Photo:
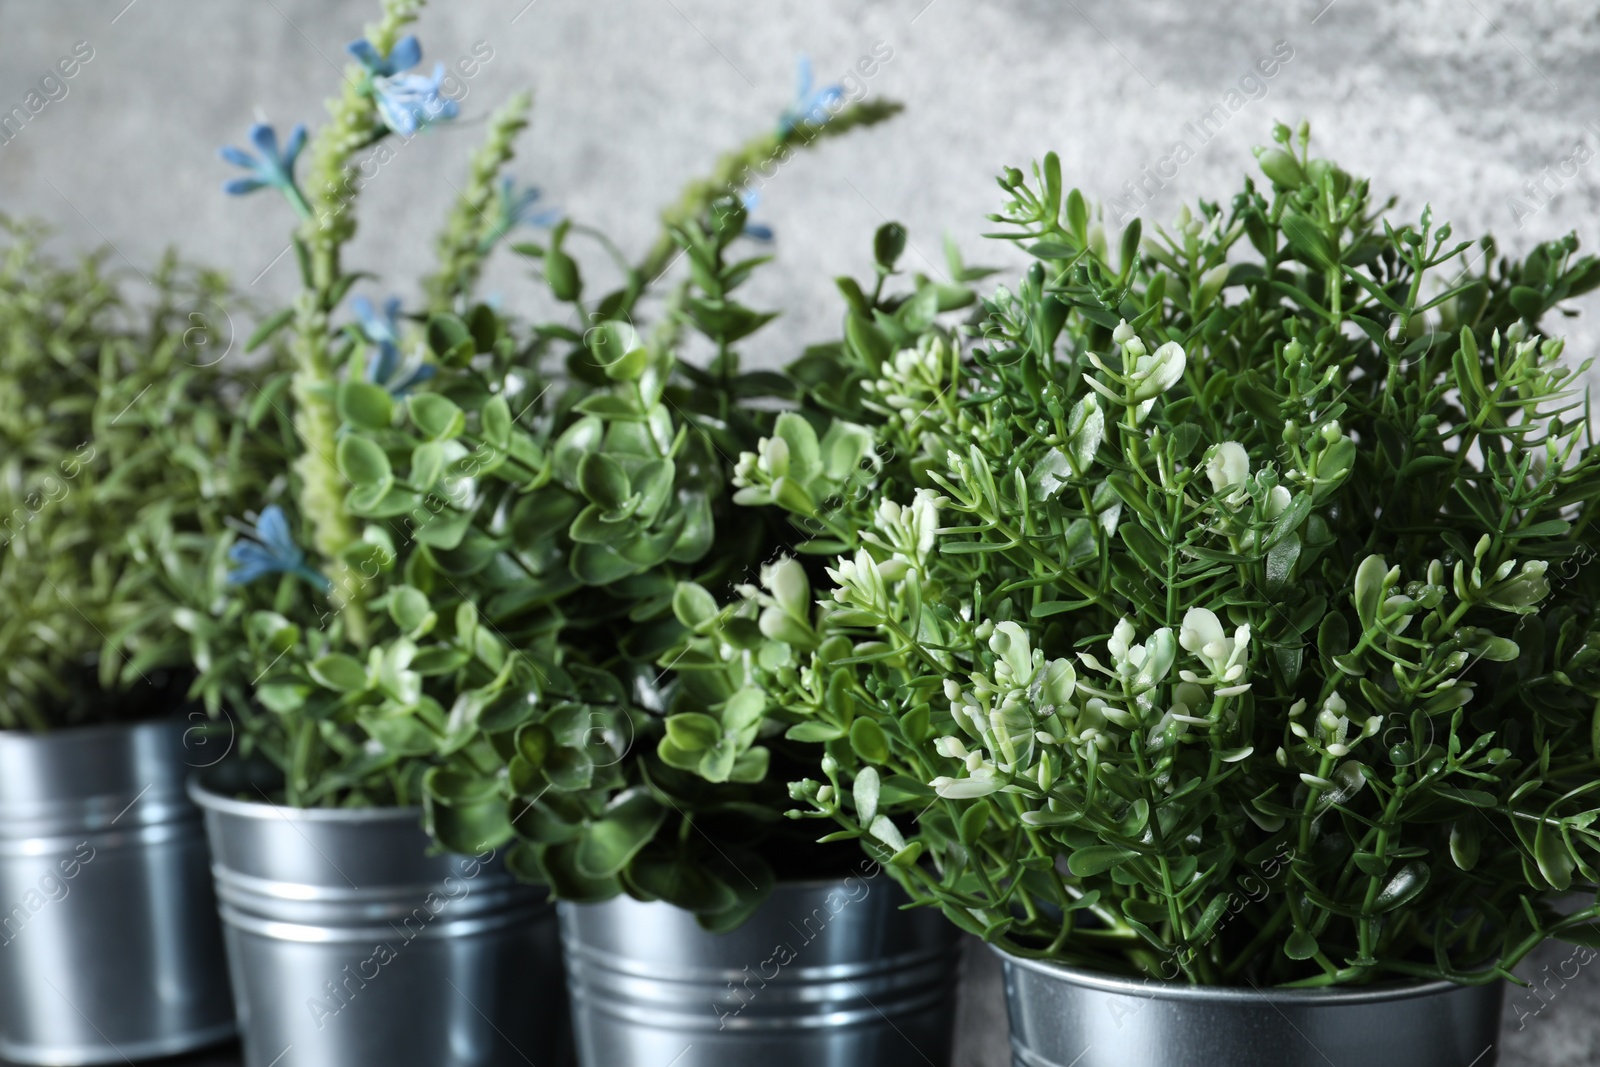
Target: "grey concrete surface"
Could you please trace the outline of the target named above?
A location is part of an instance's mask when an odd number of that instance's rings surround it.
[[[494,56],[466,85],[463,121],[410,145],[369,182],[364,225],[349,261],[384,276],[380,286],[409,294],[431,251],[431,240],[491,106],[513,88],[532,87],[538,100],[517,173],[545,189],[548,202],[612,232],[631,251],[649,243],[655,209],[724,147],[770,125],[791,96],[795,55],[813,55],[819,78],[839,79],[876,46],[893,52],[861,91],[911,105],[892,125],[833,143],[784,167],[765,190],[760,216],[779,231],[778,262],[751,288],[751,301],[786,312],[751,348],[762,362],[780,362],[838,327],[833,274],[866,271],[871,230],[888,217],[910,226],[913,267],[942,270],[941,237],[950,232],[977,261],[1006,262],[1003,248],[982,248],[983,215],[999,206],[994,170],[1057,149],[1068,177],[1093,198],[1115,198],[1186,137],[1196,154],[1156,193],[1148,213],[1165,220],[1185,198],[1227,196],[1275,120],[1311,119],[1319,148],[1396,194],[1407,213],[1429,202],[1462,233],[1491,229],[1514,248],[1573,229],[1593,239],[1600,192],[1591,163],[1600,146],[1600,15],[1580,0],[1511,5],[1504,0],[1252,0],[1224,5],[1181,0],[807,0],[754,5],[717,0],[474,0],[430,8],[419,25],[427,61],[455,62],[481,41]],[[240,283],[278,300],[292,288],[293,264],[284,251],[288,209],[262,195],[240,202],[217,192],[232,170],[214,156],[218,144],[240,141],[251,118],[315,122],[337,78],[342,46],[376,10],[372,0],[269,0],[259,3],[182,0],[0,0],[0,114],[19,104],[76,42],[87,41],[95,55],[0,153],[0,210],[52,218],[70,245],[107,241],[141,265],[170,242],[228,268]],[[507,256],[490,281],[518,309],[538,309],[524,271]],[[1202,146],[1185,125],[1220,107],[1221,131]],[[1275,51],[1293,54],[1269,79],[1247,79]],[[1587,349],[1596,335],[1580,319],[1573,339]]]
[[[1057,149],[1068,177],[1094,199],[1116,198],[1186,138],[1195,155],[1153,194],[1147,216],[1166,220],[1184,199],[1228,196],[1275,120],[1311,119],[1319,149],[1396,195],[1407,214],[1429,203],[1462,234],[1492,229],[1512,249],[1573,230],[1599,242],[1600,12],[1581,0],[1409,0],[1248,0],[1224,5],[1183,0],[788,0],[755,4],[718,0],[477,0],[432,7],[419,25],[427,61],[454,62],[482,42],[494,56],[465,86],[462,121],[411,144],[368,182],[363,226],[349,263],[383,276],[372,292],[412,293],[487,111],[510,90],[532,87],[538,104],[516,171],[572,216],[611,231],[631,253],[649,244],[655,210],[723,148],[772,123],[791,95],[795,55],[809,52],[821,79],[838,79],[876,47],[893,51],[862,91],[910,105],[892,125],[830,144],[786,166],[766,188],[759,216],[778,230],[777,261],[750,289],[750,302],[785,312],[750,348],[761,363],[781,363],[838,328],[832,275],[867,270],[871,230],[890,217],[909,225],[912,267],[937,274],[943,234],[954,235],[974,262],[1009,263],[1000,248],[982,248],[983,215],[999,206],[993,171]],[[342,46],[376,10],[370,0],[56,0],[0,0],[0,115],[19,105],[80,41],[94,52],[0,151],[0,212],[41,215],[57,225],[63,249],[110,242],[127,261],[145,266],[168,243],[225,268],[268,303],[292,291],[293,267],[284,251],[288,210],[265,196],[232,201],[217,186],[234,172],[214,156],[218,144],[242,142],[249,121],[315,122],[338,77]],[[1595,1062],[1600,991],[1591,965],[1547,989],[1536,1014],[1524,993],[1508,1001],[1504,1065],[1558,1067]],[[962,1017],[962,1067],[1006,1063],[1003,1009],[992,958],[973,951]],[[515,263],[501,260],[489,280],[511,308],[537,313],[535,292]],[[1572,327],[1573,354],[1586,357],[1600,333],[1581,317]],[[1187,125],[1219,107],[1220,130],[1202,146]],[[1555,945],[1531,965],[1560,969],[1572,950]],[[1275,76],[1252,82],[1246,76],[1277,51]]]

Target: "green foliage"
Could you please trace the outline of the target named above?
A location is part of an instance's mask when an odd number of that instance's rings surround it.
[[[0,691],[0,728],[40,729],[168,712],[181,700],[188,650],[169,622],[183,595],[168,584],[162,560],[189,555],[208,539],[225,535],[224,518],[259,499],[280,460],[272,440],[247,434],[242,412],[247,382],[235,374],[231,315],[238,305],[218,277],[166,258],[148,279],[156,292],[147,299],[126,299],[144,283],[107,268],[105,252],[65,265],[40,251],[41,229],[0,217],[0,475],[0,648],[6,680]]]
[[[216,597],[217,609],[189,620],[201,690],[214,708],[237,702],[244,756],[263,756],[283,772],[283,796],[294,805],[422,804],[437,842],[468,854],[511,843],[509,867],[566,899],[597,900],[623,892],[682,905],[715,929],[732,927],[762,900],[777,873],[766,857],[787,855],[809,835],[781,819],[786,775],[768,775],[768,753],[749,748],[766,706],[690,682],[660,658],[687,633],[674,612],[691,588],[727,595],[783,531],[781,519],[735,507],[728,491],[734,457],[772,430],[774,402],[792,392],[782,375],[741,372],[738,345],[775,316],[744,305],[737,292],[767,257],[741,258],[746,219],[740,197],[750,167],[787,153],[790,137],[762,136],[728,156],[663,215],[663,237],[637,265],[598,230],[565,217],[541,241],[512,244],[566,321],[534,322],[474,299],[481,266],[531,201],[500,180],[528,105],[519,97],[493,116],[464,192],[450,207],[424,313],[383,324],[393,338],[336,322],[360,274],[345,270],[341,254],[356,225],[352,153],[387,135],[358,71],[310,142],[305,215],[295,238],[305,287],[292,308],[260,328],[294,327],[292,410],[300,450],[290,480],[294,524],[305,529],[314,558],[306,567]],[[390,2],[370,41],[380,55],[418,6]],[[827,122],[830,133],[875,121],[892,108],[848,108]],[[671,260],[680,252],[687,278],[645,305]],[[370,372],[382,359],[426,370],[401,377]],[[726,733],[713,739],[689,728],[696,714]],[[710,353],[701,367],[679,357],[691,346]]]
[[[884,861],[915,898],[1018,954],[1192,982],[1319,985],[1424,975],[1475,983],[1503,975],[1547,936],[1592,939],[1599,907],[1557,912],[1560,893],[1596,890],[1600,681],[1595,518],[1600,465],[1573,369],[1539,323],[1552,308],[1600,283],[1600,264],[1568,238],[1496,264],[1492,241],[1452,243],[1449,226],[1391,221],[1357,180],[1280,129],[1262,169],[1226,207],[1207,202],[1147,236],[1133,223],[1114,257],[1079,193],[1064,191],[1057,161],[1003,175],[1002,235],[1036,259],[1014,290],[1001,287],[957,324],[940,311],[959,302],[925,278],[904,298],[842,280],[849,310],[842,342],[810,351],[795,367],[806,424],[869,428],[872,445],[853,484],[791,491],[784,465],[830,431],[772,437],[739,463],[742,499],[784,507],[832,563],[824,576],[788,561],[715,616],[700,596],[682,596],[694,660],[773,703],[759,732],[826,744],[821,776],[792,785],[798,816],[830,820]],[[745,735],[696,720],[682,731],[689,752]],[[874,246],[891,266],[900,244],[890,232]]]

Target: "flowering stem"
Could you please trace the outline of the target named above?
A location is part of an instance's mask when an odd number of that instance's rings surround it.
[[[360,538],[356,523],[343,506],[347,483],[334,461],[340,421],[335,404],[339,370],[332,359],[329,319],[341,290],[340,248],[354,235],[355,223],[351,207],[358,190],[347,163],[352,153],[368,142],[378,122],[376,104],[358,70],[352,69],[341,96],[329,101],[330,122],[320,128],[310,144],[307,209],[298,237],[304,253],[304,289],[296,301],[293,392],[296,402],[296,425],[304,450],[296,464],[300,477],[300,508],[312,528],[312,542],[335,586],[329,600],[339,609],[346,636],[359,648],[368,642],[368,628],[359,575],[343,563],[342,552]],[[402,27],[415,20],[423,0],[385,0],[383,18],[368,30],[368,38],[381,55],[391,51]]]
[[[737,194],[753,184],[762,183],[774,176],[773,165],[787,162],[791,155],[791,145],[808,146],[826,138],[841,135],[855,128],[874,125],[891,117],[903,108],[894,102],[861,101],[845,108],[806,139],[775,133],[766,134],[719,158],[710,176],[690,183],[680,194],[679,200],[661,213],[662,231],[636,270],[647,284],[654,281],[676,258],[679,247],[672,233],[700,216],[716,199]]]

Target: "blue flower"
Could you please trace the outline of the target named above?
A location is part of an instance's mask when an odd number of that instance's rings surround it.
[[[454,119],[459,113],[458,103],[442,94],[445,67],[438,63],[432,75],[400,74],[373,77],[372,83],[381,120],[393,131],[407,137],[413,136],[429,123]]]
[[[750,220],[748,216],[759,206],[761,199],[760,191],[755,189],[747,189],[741,193],[741,201],[747,216],[743,231],[743,236],[764,243],[773,241],[775,236],[774,230],[768,225]]]
[[[843,88],[836,84],[814,89],[812,65],[808,56],[800,56],[797,65],[797,89],[794,104],[780,117],[779,136],[788,137],[803,122],[814,128],[823,126],[833,118],[839,103],[846,97]]]
[[[294,177],[295,162],[306,141],[305,125],[296,125],[291,132],[287,144],[280,148],[275,130],[269,124],[257,123],[250,128],[249,137],[256,149],[256,155],[231,145],[222,147],[218,152],[222,159],[250,172],[249,176],[231,179],[222,186],[228,195],[244,195],[265,187],[277,188],[294,198],[299,196]]]
[[[397,345],[399,338],[399,313],[402,301],[397,297],[392,297],[385,301],[381,316],[366,297],[358,296],[352,302],[352,308],[358,318],[361,331],[368,340],[375,344]]]
[[[410,69],[421,61],[421,47],[417,36],[409,35],[397,42],[387,56],[379,56],[374,46],[364,37],[346,45],[346,51],[360,62],[372,77],[388,77]]]
[[[412,388],[436,376],[437,369],[421,359],[420,351],[410,360],[403,359],[400,352],[399,314],[401,302],[396,296],[385,301],[381,315],[365,297],[356,297],[352,303],[362,334],[378,350],[366,366],[365,380],[384,388],[395,397],[405,396]]]
[[[417,37],[409,35],[397,42],[387,56],[380,56],[371,42],[363,38],[349,43],[345,50],[360,62],[366,70],[382,122],[390,129],[409,138],[431,122],[454,119],[460,111],[457,102],[444,96],[440,88],[446,73],[443,64],[437,64],[432,76],[404,73],[421,62],[422,50]]]
[[[485,251],[517,226],[526,224],[534,227],[545,228],[555,225],[562,218],[562,213],[557,209],[536,210],[535,206],[541,197],[539,188],[528,186],[519,188],[511,176],[501,178],[496,198],[494,219],[482,242],[482,246]]]
[[[279,573],[299,576],[323,591],[331,590],[333,583],[306,563],[304,553],[294,542],[285,516],[281,508],[274,504],[262,510],[253,529],[247,531],[255,539],[237,541],[229,549],[228,558],[238,566],[226,575],[229,585],[245,585],[265,576]]]

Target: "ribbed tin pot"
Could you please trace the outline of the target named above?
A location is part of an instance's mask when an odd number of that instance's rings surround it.
[[[208,788],[213,779],[191,781],[191,794],[205,812],[246,1067],[522,1067],[570,1062],[570,1033],[554,912],[538,892],[515,882],[494,854],[476,858],[431,852],[420,808],[302,809],[233,798]]]
[[[580,1067],[900,1067],[944,1067],[950,1060],[956,942],[954,930],[935,910],[901,911],[905,896],[887,875],[870,868],[860,875],[837,880],[780,884],[750,919],[730,934],[710,934],[698,926],[693,915],[670,905],[620,897],[603,904],[558,904],[573,1005],[574,1026]]]
[[[1287,990],[1196,986],[1114,976],[1016,957],[996,949],[1003,962],[1014,1067],[1394,1067],[1492,1067],[1497,1062],[1503,984],[1463,986],[1445,982],[1420,982],[1385,986]]]
[[[43,734],[0,732],[0,1059],[29,1064],[101,1064],[172,1055],[227,1039],[235,1029],[200,815],[186,796],[185,724],[179,720],[69,729]]]

